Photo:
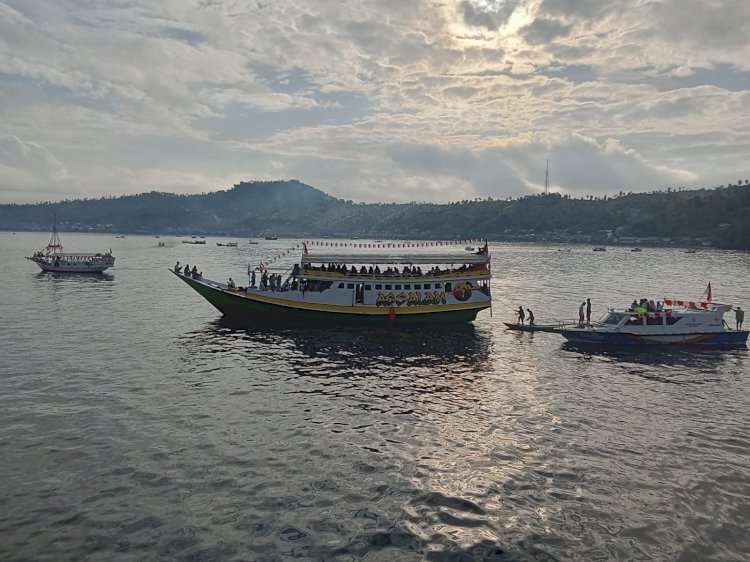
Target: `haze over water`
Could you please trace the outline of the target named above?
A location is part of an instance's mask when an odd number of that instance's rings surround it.
[[[494,310],[481,312],[474,324],[412,330],[345,328],[238,328],[222,322],[217,311],[168,271],[177,260],[198,266],[205,277],[244,284],[246,267],[299,242],[284,240],[230,248],[181,244],[179,238],[60,234],[68,251],[114,251],[117,266],[105,276],[45,275],[23,257],[47,244],[48,233],[0,233],[0,280],[4,329],[0,331],[0,554],[2,560],[485,560],[745,560],[750,549],[750,410],[748,349],[717,351],[682,348],[596,353],[566,347],[560,335],[512,333],[502,325],[519,305],[532,307],[538,322],[576,316],[579,302],[591,296],[596,318],[610,306],[622,307],[636,298],[698,297],[711,280],[715,300],[750,307],[750,255],[707,250],[687,255],[680,249],[613,249],[599,254],[582,245],[560,253],[555,246],[491,244]]]

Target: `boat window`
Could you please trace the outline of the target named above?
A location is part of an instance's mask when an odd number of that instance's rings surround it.
[[[437,289],[441,288],[441,283],[435,283],[435,288]]]
[[[397,290],[401,290],[401,286],[402,285],[398,284],[394,286],[394,289]]]
[[[663,318],[659,317],[660,318],[656,318],[649,316],[648,316],[646,320],[646,324],[649,325],[663,325]]]
[[[405,290],[409,290],[411,289],[411,285],[409,284],[405,284],[404,287]]]
[[[354,284],[352,283],[348,283],[347,286],[348,289],[352,289],[354,288]]]
[[[392,285],[388,284],[385,285],[385,290],[390,290],[392,289]]]
[[[415,290],[420,290],[421,288],[421,284],[415,284],[414,287]]]
[[[450,292],[452,289],[452,284],[450,283],[445,283],[444,288],[444,289],[446,292]],[[438,286],[437,284],[436,287]]]
[[[622,315],[610,313],[606,315],[602,321],[603,324],[617,325],[621,320],[622,319]]]
[[[366,291],[370,291],[371,289],[371,285],[367,284],[364,287],[364,288]]]
[[[344,288],[344,283],[339,283],[338,286],[338,288]]]
[[[424,285],[424,289],[427,290],[431,288],[431,283],[430,285],[429,283]],[[437,286],[436,287],[437,289]]]
[[[376,290],[381,290],[382,288],[382,284],[376,284],[375,287]]]
[[[631,316],[625,325],[628,326],[636,326],[634,325],[642,326],[643,324],[643,319],[636,316]]]
[[[683,317],[678,317],[668,316],[667,318],[666,316],[666,321],[667,325],[673,325],[683,319]]]

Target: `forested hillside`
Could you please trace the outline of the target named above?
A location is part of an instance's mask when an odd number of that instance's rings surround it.
[[[659,243],[671,243],[681,239],[702,240],[724,248],[750,250],[750,185],[740,185],[711,189],[630,194],[613,197],[576,199],[553,194],[506,200],[487,199],[440,204],[421,203],[399,204],[365,204],[334,198],[313,187],[294,181],[240,183],[229,190],[197,195],[179,195],[154,192],[131,196],[37,204],[0,206],[0,228],[6,230],[49,230],[55,214],[62,230],[79,230],[136,233],[206,234],[304,236],[443,239],[487,237],[491,239],[536,239],[582,241],[586,239],[648,237]]]

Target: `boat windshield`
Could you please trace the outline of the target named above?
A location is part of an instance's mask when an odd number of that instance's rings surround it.
[[[609,312],[599,321],[603,324],[615,325],[619,324],[622,319],[624,315],[622,314],[615,313]]]

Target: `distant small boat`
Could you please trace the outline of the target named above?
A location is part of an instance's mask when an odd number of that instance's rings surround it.
[[[564,252],[569,253],[571,251],[570,248],[559,248],[558,247],[557,252]]]
[[[593,250],[595,252],[606,252],[607,250],[607,248],[602,246],[597,246],[599,247],[594,247]]]
[[[216,242],[217,246],[222,247],[236,247],[238,246],[238,242],[230,242],[224,243]]]
[[[183,240],[182,243],[186,244],[201,245],[205,245],[207,241],[203,240]]]
[[[278,240],[278,237],[276,236],[267,236],[266,235],[265,240]]]
[[[165,247],[165,243],[161,241],[158,244],[159,247]]]
[[[471,252],[475,251],[475,248],[471,246],[465,246],[465,250],[468,251],[473,251]]]
[[[120,239],[125,238],[125,235],[117,235],[114,237]]]
[[[687,251],[686,249],[684,253],[688,254],[692,254],[697,253],[697,250],[693,249],[688,249]]]
[[[248,244],[255,245],[259,244],[259,242],[252,240],[251,239],[248,243]]]
[[[642,252],[642,249],[638,247],[635,247],[631,249],[631,252]]]

